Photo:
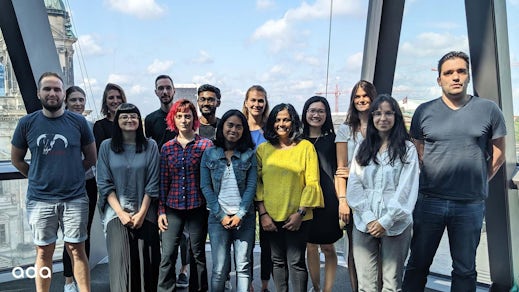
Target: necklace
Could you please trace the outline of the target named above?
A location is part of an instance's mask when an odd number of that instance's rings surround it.
[[[315,145],[323,135],[322,134],[318,134],[320,135],[316,137],[314,143],[313,141],[313,145]]]

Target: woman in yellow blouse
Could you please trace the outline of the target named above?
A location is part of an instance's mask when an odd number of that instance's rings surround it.
[[[313,218],[312,208],[324,206],[323,196],[319,183],[318,157],[312,143],[302,139],[302,124],[297,113],[291,104],[279,104],[273,108],[268,118],[265,130],[265,137],[267,142],[260,144],[257,149],[258,179],[256,198],[261,226],[265,230],[271,246],[273,269],[273,278],[276,290],[281,292],[288,291],[288,280],[291,275],[292,291],[300,292],[307,291],[308,274],[305,261],[306,244],[308,233],[308,221]]]

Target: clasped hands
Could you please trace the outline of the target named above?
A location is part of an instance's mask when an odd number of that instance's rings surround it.
[[[137,229],[141,227],[144,221],[145,217],[145,213],[141,212],[140,211],[132,215],[128,212],[123,210],[117,214],[119,219],[124,226],[134,229]]]
[[[223,219],[221,221],[222,226],[226,229],[230,230],[231,229],[237,228],[239,227],[241,223],[241,219],[237,216],[233,215],[225,215]]]

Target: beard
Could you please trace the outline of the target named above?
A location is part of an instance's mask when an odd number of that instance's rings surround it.
[[[60,102],[54,105],[51,105],[47,103],[48,102],[42,100],[41,102],[43,107],[44,108],[50,112],[56,112],[61,109],[63,105],[63,101]]]
[[[161,96],[161,103],[165,105],[168,105],[172,103],[173,99],[173,97],[168,97],[165,101],[163,96],[162,98]]]

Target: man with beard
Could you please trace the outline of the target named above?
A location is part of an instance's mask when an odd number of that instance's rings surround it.
[[[37,254],[35,263],[36,273],[36,291],[49,291],[51,282],[53,255],[56,243],[58,228],[62,229],[65,246],[72,260],[74,275],[80,291],[90,291],[90,274],[85,248],[85,241],[87,237],[87,230],[89,203],[85,187],[85,171],[96,164],[96,149],[93,135],[85,118],[73,112],[64,110],[64,99],[63,80],[57,73],[47,72],[40,77],[38,83],[38,93],[43,109],[27,115],[20,119],[12,138],[11,159],[12,163],[28,180],[26,207],[27,216]],[[29,148],[31,155],[31,164],[27,163],[24,159]]]
[[[161,103],[160,108],[146,116],[145,121],[145,136],[154,139],[159,147],[159,152],[164,143],[174,138],[176,134],[168,129],[166,123],[166,117],[173,103],[173,99],[175,94],[175,89],[172,78],[167,75],[159,75],[155,81],[155,92]]]
[[[221,94],[219,88],[209,84],[203,84],[198,89],[198,96],[197,103],[201,114],[200,121],[199,135],[208,139],[215,139],[216,128],[220,119],[215,116],[216,110],[220,105],[221,101]]]

